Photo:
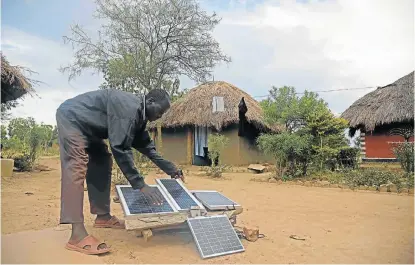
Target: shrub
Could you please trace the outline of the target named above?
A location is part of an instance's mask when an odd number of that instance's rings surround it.
[[[33,156],[32,156],[29,154],[23,153],[25,154],[20,154],[13,157],[11,158],[14,159],[14,167],[19,171],[31,171],[33,170],[35,165],[35,161],[33,160]]]
[[[210,176],[214,178],[218,178],[222,177],[222,173],[228,168],[226,165],[217,165],[209,167],[206,171],[207,176]]]
[[[317,171],[313,172],[312,170],[310,177],[312,180],[323,180],[328,181],[331,183],[333,183],[338,184],[342,182],[344,178],[344,174],[341,172],[334,171],[328,170],[324,170],[326,171]]]
[[[305,176],[307,173],[308,166],[310,162],[311,150],[311,144],[309,136],[287,133],[278,134],[264,134],[258,137],[257,141],[259,149],[271,156],[276,160],[276,166],[278,170],[277,175],[278,176],[284,179],[290,179],[296,177]]]
[[[408,190],[410,188],[414,188],[414,174],[412,173],[408,173],[410,174],[406,174],[406,182]]]
[[[360,148],[350,147],[349,148],[345,148],[341,149],[337,157],[337,161],[340,167],[345,168],[349,168],[356,169],[358,165],[358,160],[359,156]]]
[[[412,142],[403,142],[401,143],[394,143],[392,149],[397,159],[400,163],[402,168],[405,172],[409,174],[414,172],[414,143]]]
[[[392,171],[376,169],[372,168],[367,168],[369,169],[351,170],[343,171],[344,181],[352,188],[360,186],[375,186],[378,190],[381,185],[386,184],[392,183],[396,185],[399,189],[403,186],[401,181],[402,175],[392,172]]]
[[[209,158],[211,161],[211,166],[207,173],[214,177],[221,177],[224,170],[225,170],[226,166],[222,165],[221,162],[221,156],[229,141],[229,140],[226,136],[219,134],[210,134],[208,138],[208,142]]]

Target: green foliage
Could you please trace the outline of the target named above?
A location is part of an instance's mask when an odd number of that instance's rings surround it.
[[[210,170],[208,173],[208,175],[210,171],[210,174],[214,177],[222,177],[222,173],[225,169],[227,167],[221,164],[221,160],[220,158],[224,150],[228,144],[229,142],[229,138],[225,136],[218,133],[215,134],[209,134],[208,139],[208,143],[209,157],[212,162]],[[218,164],[216,165],[215,161],[218,161]]]
[[[230,58],[225,55],[220,49],[219,44],[213,37],[212,32],[221,20],[215,13],[210,15],[201,9],[199,2],[192,0],[161,0],[157,1],[149,0],[134,1],[126,0],[96,0],[97,7],[96,14],[105,21],[99,30],[99,38],[93,38],[78,25],[71,26],[71,36],[64,36],[65,42],[70,43],[75,50],[73,63],[61,69],[62,72],[69,72],[69,79],[74,78],[89,68],[103,73],[105,81],[102,87],[120,89],[135,92],[142,92],[157,88],[165,88],[173,97],[178,91],[178,78],[183,75],[197,82],[202,82],[208,80],[214,67],[221,62],[230,62]]]
[[[414,143],[412,142],[404,142],[400,143],[394,143],[392,149],[396,157],[400,163],[402,168],[405,172],[409,174],[413,174],[414,172]]]
[[[222,173],[226,171],[229,167],[227,165],[223,165],[220,164],[216,165],[212,165],[212,166],[207,168],[206,171],[206,175],[214,178],[218,178],[222,177]]]
[[[295,177],[307,174],[308,166],[311,164],[321,170],[325,170],[326,168],[335,169],[337,162],[337,157],[341,149],[347,147],[347,141],[344,132],[347,127],[347,121],[341,118],[337,118],[332,114],[325,101],[319,98],[316,93],[306,91],[301,97],[297,96],[295,88],[285,86],[280,88],[274,87],[270,90],[270,94],[269,98],[261,103],[265,116],[266,121],[271,124],[284,124],[287,131],[280,136],[272,135],[264,135],[258,138],[259,147],[268,154],[273,156],[277,161],[277,167],[279,167],[281,177],[286,170],[288,176]],[[284,167],[288,167],[287,171]]]
[[[355,188],[359,186],[372,186],[378,189],[381,185],[386,184],[392,183],[397,185],[398,189],[403,185],[401,180],[403,176],[401,174],[387,170],[378,169],[374,168],[365,168],[367,169],[351,170],[343,171],[345,181],[351,188]]]
[[[41,124],[37,124],[33,118],[29,117],[30,118],[17,118],[10,121],[7,129],[8,131],[8,136],[6,133],[6,127],[2,125],[1,132],[1,138],[3,146],[2,155],[7,158],[11,158],[15,160],[15,167],[22,171],[30,171],[35,167],[39,155],[47,152],[52,145],[57,139],[57,129],[49,125]]]
[[[1,141],[3,144],[5,140],[6,142],[7,138],[7,127],[5,125],[1,124],[0,126],[1,132],[0,131],[1,135]]]
[[[309,136],[305,135],[284,132],[280,134],[264,134],[257,138],[258,147],[267,154],[273,156],[277,162],[276,166],[279,171],[279,177],[283,178],[285,177],[297,177],[305,174],[307,169],[308,161],[311,150],[311,141]],[[287,171],[284,170],[288,167]]]
[[[405,174],[406,180],[407,188],[414,188],[414,174],[412,173],[407,174],[409,173]]]
[[[310,174],[309,178],[313,180],[328,181],[332,184],[339,184],[343,182],[344,178],[343,173],[340,171],[323,170],[319,170],[317,171],[311,171]]]
[[[349,168],[356,169],[358,166],[358,161],[360,152],[360,148],[352,147],[347,147],[349,148],[345,148],[341,149],[338,155],[337,161],[341,168]]]

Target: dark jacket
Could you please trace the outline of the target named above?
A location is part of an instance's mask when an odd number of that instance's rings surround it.
[[[134,148],[146,156],[168,175],[174,175],[177,171],[176,165],[162,158],[156,151],[154,143],[151,139],[146,129],[147,120],[145,116],[145,101],[144,96],[134,94],[118,90],[98,90],[96,91],[88,92],[67,100],[59,107],[58,111],[61,111],[70,122],[72,126],[80,130],[85,137],[90,141],[95,141],[105,139],[109,140],[111,150],[116,162],[134,189],[138,189],[144,187],[144,179],[135,166],[131,148]]]

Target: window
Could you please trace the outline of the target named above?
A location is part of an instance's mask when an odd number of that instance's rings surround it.
[[[218,112],[223,112],[224,110],[224,101],[223,97],[219,97],[215,96],[212,99],[212,111],[213,113]]]

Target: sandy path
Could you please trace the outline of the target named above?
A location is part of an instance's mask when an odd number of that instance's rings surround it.
[[[133,232],[96,229],[91,227],[93,218],[89,213],[89,204],[84,208],[87,225],[92,233],[108,242],[114,249],[112,254],[101,258],[102,262],[113,263],[414,263],[414,196],[368,192],[355,192],[348,190],[262,183],[249,181],[253,175],[248,173],[226,174],[225,180],[213,180],[206,177],[197,177],[191,173],[188,177],[187,188],[192,189],[213,189],[224,192],[228,196],[243,205],[244,211],[238,218],[238,225],[257,225],[267,237],[254,243],[243,241],[246,249],[244,253],[207,260],[201,260],[189,233],[155,235],[150,242],[144,242],[142,238],[135,237]],[[29,174],[18,174],[12,179],[2,179],[2,234],[9,234],[27,230],[39,230],[56,226],[58,222],[60,182],[58,159],[48,159],[41,161],[55,170],[45,172]],[[122,217],[120,204],[113,204],[113,212]],[[306,241],[298,241],[288,238],[292,234],[304,237]],[[26,195],[25,192],[32,192],[34,195]]]

